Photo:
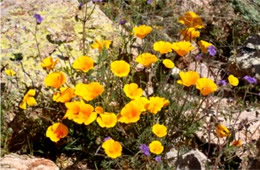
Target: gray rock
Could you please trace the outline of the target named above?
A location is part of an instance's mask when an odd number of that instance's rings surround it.
[[[168,161],[168,163],[170,167],[174,167],[177,159],[178,153],[179,152],[175,149],[173,148],[168,152],[166,154],[166,158]]]
[[[197,150],[192,150],[187,153],[183,155],[177,160],[176,165],[176,170],[190,170],[194,169],[199,170],[204,170],[206,169],[207,157],[201,152]]]
[[[259,83],[260,81],[260,34],[256,34],[258,35],[253,35],[248,37],[244,45],[235,50],[234,54],[229,58],[228,68],[230,73],[236,75],[234,76],[243,77],[246,75],[255,76],[258,80]]]

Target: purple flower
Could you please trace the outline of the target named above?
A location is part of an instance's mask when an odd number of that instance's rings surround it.
[[[122,19],[119,21],[120,26],[121,25],[122,25],[126,24],[126,20]]]
[[[227,84],[226,80],[219,80],[218,83],[218,85],[222,86],[226,86]]]
[[[147,0],[147,4],[151,4],[152,2],[152,0]]]
[[[41,24],[42,20],[43,20],[42,16],[38,14],[34,14],[34,16],[35,20],[36,18],[37,24]]]
[[[109,136],[105,138],[104,137],[104,141],[106,141],[110,139],[113,139]]]
[[[259,91],[258,96],[260,96],[260,92]]]
[[[103,2],[103,0],[92,0],[92,2]]]
[[[141,144],[139,148],[146,156],[149,156],[150,154],[149,147],[145,144]]]
[[[248,83],[253,84],[257,84],[257,79],[253,77],[246,75],[246,77],[245,75],[243,79],[247,81]]]
[[[83,5],[83,3],[80,3],[78,7],[79,10],[81,10]]]
[[[211,46],[208,47],[208,51],[211,56],[215,56],[216,54],[216,48],[215,47],[211,45]]]
[[[162,158],[161,160],[161,156],[156,156],[155,159],[157,162],[161,162]]]
[[[201,52],[200,54],[199,54],[196,56],[195,57],[196,60],[201,60],[203,55]]]

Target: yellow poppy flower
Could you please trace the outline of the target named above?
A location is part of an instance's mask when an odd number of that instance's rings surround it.
[[[16,72],[11,69],[6,69],[5,72],[8,76],[12,76],[16,75]]]
[[[154,140],[156,141],[152,141],[149,145],[149,148],[150,152],[158,155],[162,153],[164,149],[164,148],[160,141]]]
[[[80,103],[82,102],[76,101],[72,101],[74,102],[69,102],[65,103],[65,105],[67,109],[66,113],[65,114],[64,119],[67,118],[70,120],[73,120],[76,116],[77,118],[80,111]]]
[[[96,120],[97,114],[98,113],[94,112],[94,108],[93,106],[89,104],[85,104],[83,101],[79,102],[80,101],[76,101],[72,102],[69,102],[65,103],[65,105],[67,109],[66,113],[64,117],[65,118],[69,118],[67,119],[72,120],[77,123],[80,124],[85,123],[83,124],[88,125],[91,123]]]
[[[172,44],[169,42],[162,41],[158,41],[153,44],[153,49],[156,51],[160,52],[160,54],[166,54],[170,52],[172,52]]]
[[[127,97],[131,98],[129,99],[134,99],[142,96],[143,90],[140,88],[137,87],[139,86],[135,83],[130,83],[132,84],[125,84],[123,90]]]
[[[213,46],[213,44],[205,41],[204,40],[200,40],[199,42],[198,40],[198,43],[201,49],[202,53],[208,53],[208,47]]]
[[[233,86],[236,86],[240,83],[239,82],[238,78],[231,74],[232,75],[229,75],[228,79],[229,83]]]
[[[107,156],[114,159],[121,156],[122,154],[122,147],[120,143],[119,142],[112,139],[110,139],[106,140],[102,145],[103,150],[104,149]]]
[[[200,37],[200,32],[195,29],[196,28],[191,27],[190,28],[186,28],[180,31],[180,33],[186,41],[190,41],[195,39],[196,38]]]
[[[137,122],[140,118],[140,116],[143,110],[143,105],[141,105],[135,101],[132,101],[130,102],[124,106],[120,113],[120,115],[118,117],[118,121],[124,123],[128,124],[129,123],[133,123]]]
[[[211,80],[207,78],[199,78],[196,83],[196,87],[199,91],[200,89],[201,94],[204,96],[205,96],[218,90],[216,89],[218,88],[216,84]]]
[[[221,138],[226,137],[230,135],[230,131],[226,128],[227,127],[221,124],[218,124],[215,130],[217,136]]]
[[[158,59],[156,56],[150,53],[144,53],[140,55],[136,58],[136,62],[137,62],[145,66],[145,67],[149,67],[152,63],[155,63]]]
[[[164,59],[163,62],[164,66],[167,68],[171,69],[175,67],[174,63],[169,59]]]
[[[72,66],[74,69],[83,71],[84,72],[88,72],[89,70],[93,69],[94,65],[94,61],[88,56],[80,56],[82,57],[78,57],[74,62]]]
[[[82,102],[80,104],[80,109],[78,115],[73,118],[73,121],[79,124],[85,123],[83,124],[88,125],[90,124],[96,120],[97,114],[98,113],[94,112],[94,108],[93,106],[89,104],[84,104],[86,103]]]
[[[105,128],[103,127],[107,128],[111,128],[115,126],[117,122],[117,115],[113,113],[110,113],[107,112],[100,114],[98,118],[97,116],[97,120],[96,120],[100,127]]]
[[[100,83],[96,82],[91,82],[93,83],[86,84],[80,83],[76,85],[75,90],[75,94],[83,98],[84,100],[89,101],[90,101],[94,99],[100,95],[104,92],[104,88]]]
[[[199,29],[204,27],[203,24],[202,20],[201,20],[200,16],[199,16],[195,13],[191,11],[189,11],[185,13],[184,16],[179,17],[179,23],[186,25],[188,27],[198,28]]]
[[[25,110],[27,107],[27,105],[31,106],[35,106],[37,103],[34,97],[36,93],[36,90],[34,89],[30,89],[25,95],[22,101],[19,106],[20,108]]]
[[[235,146],[238,147],[242,146],[242,141],[240,140],[234,140],[231,144],[231,146]]]
[[[62,72],[54,72],[49,74],[45,77],[44,82],[46,86],[48,86],[56,88],[58,88],[63,85],[66,81],[66,78],[64,73]]]
[[[104,112],[104,111],[103,107],[99,106],[96,106],[95,108],[95,112],[99,114],[105,113]]]
[[[136,98],[132,101],[138,102],[136,103],[140,103],[138,104],[143,108],[140,110],[145,111],[148,109],[149,104],[149,100],[145,97],[139,97],[137,98]]]
[[[167,135],[167,127],[163,125],[159,124],[155,124],[154,126],[153,124],[152,131],[157,137],[163,137]]]
[[[74,91],[76,91],[72,88],[68,87],[61,87],[60,90],[60,92],[56,92],[53,96],[53,99],[54,101],[64,103],[70,101],[73,96],[74,98]]]
[[[58,62],[60,60],[56,59],[55,62],[52,57],[48,57],[44,59],[43,60],[41,63],[41,67],[44,68],[48,69],[49,70],[53,69]]]
[[[111,70],[115,76],[121,77],[125,77],[128,76],[128,75],[130,71],[130,65],[126,62],[123,60],[118,60],[111,63]]]
[[[53,125],[49,126],[46,132],[46,136],[52,140],[53,142],[57,142],[62,138],[66,137],[68,133],[68,129],[67,126],[61,123],[54,123]]]
[[[170,103],[171,102],[167,99],[165,99],[164,102],[164,107],[168,106]]]
[[[149,105],[147,109],[150,113],[156,114],[164,107],[165,101],[167,99],[160,97],[150,97],[149,100]]]
[[[180,84],[181,84],[188,87],[192,85],[195,85],[197,80],[201,77],[199,75],[198,73],[194,71],[191,71],[185,72],[182,71],[179,73],[181,80],[178,80],[177,83]]]
[[[106,49],[110,49],[109,48],[112,42],[109,40],[99,40],[95,39],[95,44],[94,42],[91,46],[91,48],[95,49],[99,49],[97,50],[101,51],[106,48]]]
[[[172,48],[177,54],[181,56],[185,56],[187,54],[192,50],[194,49],[194,48],[190,42],[186,41],[180,41],[172,44]]]
[[[144,25],[139,25],[141,26],[135,27],[133,29],[134,35],[142,39],[146,37],[152,30],[152,27]]]

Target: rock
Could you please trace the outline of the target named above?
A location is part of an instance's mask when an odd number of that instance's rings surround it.
[[[62,60],[68,57],[71,63],[78,57],[83,55],[81,50],[82,42],[82,24],[80,21],[76,21],[75,16],[82,14],[78,9],[79,3],[75,0],[71,1],[65,0],[21,0],[19,1],[12,0],[1,2],[1,9],[2,11],[0,20],[2,24],[0,45],[1,47],[1,52],[0,56],[1,60],[1,68],[6,66],[6,69],[13,69],[16,73],[16,77],[12,77],[11,84],[10,79],[5,73],[1,74],[1,80],[10,86],[10,88],[17,100],[13,101],[15,106],[18,106],[25,92],[25,84],[28,88],[32,86],[37,87],[43,86],[42,87],[41,91],[48,95],[49,92],[44,91],[44,79],[47,74],[47,72],[41,68],[40,62],[42,57],[43,58],[51,56],[55,59],[57,58],[60,60],[55,67],[55,71],[63,70],[62,69],[69,64],[62,61]],[[89,49],[87,55],[96,60],[99,53],[97,49],[91,49],[90,46],[95,38],[100,39],[107,39],[113,41],[113,48],[120,48],[120,43],[121,43],[119,26],[114,23],[102,12],[98,5],[94,5],[91,1],[87,4],[89,13],[96,6],[91,16],[87,22],[86,49]],[[41,15],[43,19],[42,23],[36,26],[38,30],[36,34],[40,48],[41,58],[39,58],[34,35],[35,31],[36,23],[34,16],[36,13]],[[23,58],[22,58],[21,62],[17,61],[10,61],[15,57],[14,54],[21,54]],[[56,43],[58,42],[65,42],[61,45]],[[67,83],[70,84],[68,77]],[[51,43],[53,40],[56,44]],[[24,65],[22,69],[21,63]]]
[[[209,11],[211,7],[210,4],[213,0],[192,0],[188,1],[179,1],[181,2],[180,6],[181,4],[181,9],[186,12],[186,11],[191,10],[197,9],[199,8],[203,8],[203,10],[207,12]]]
[[[240,113],[235,114],[238,116],[238,125],[234,127],[236,128],[234,129],[238,129],[238,131],[236,135],[236,138],[241,139],[243,143],[251,142],[252,141],[258,141],[256,140],[260,139],[260,114],[260,109],[254,108],[255,109],[246,110]],[[235,116],[234,117],[235,119]]]
[[[166,158],[168,161],[168,163],[170,167],[174,167],[177,159],[178,153],[179,152],[175,149],[173,148],[168,152],[166,154]]]
[[[190,70],[195,71],[199,73],[201,77],[206,77],[216,82],[219,82],[217,81],[222,79],[221,78],[218,70],[220,70],[217,68],[221,68],[217,65],[213,66],[207,65],[209,64],[203,63],[204,62],[198,63],[193,62],[189,65],[188,70]]]
[[[20,155],[12,153],[7,155],[6,155],[0,159],[1,170],[56,170],[60,169],[55,165],[55,163],[50,160],[42,158],[38,158],[28,155]]]
[[[75,58],[82,55],[82,23],[74,18],[77,16],[81,17],[81,11],[78,10],[79,3],[76,1],[58,0],[22,0],[18,2],[13,0],[11,1],[5,1],[1,2],[1,8],[3,12],[1,16],[1,22],[3,26],[1,30],[1,39],[0,43],[1,47],[1,54],[0,54],[2,65],[8,65],[7,69],[12,69],[17,73],[17,77],[29,86],[32,86],[32,83],[27,75],[23,72],[20,64],[16,61],[12,61],[9,59],[14,58],[14,53],[21,53],[23,57],[22,62],[25,71],[29,73],[34,82],[35,87],[41,85],[46,74],[40,65],[41,58],[52,56],[54,58],[60,58],[61,54],[66,57],[70,56],[70,61],[73,62]],[[98,5],[95,5],[95,8],[91,16],[87,22],[86,49],[89,49],[87,54],[95,60],[96,60],[99,53],[98,50],[89,48],[95,38],[100,39],[108,39],[113,41],[113,48],[120,48],[120,32],[119,27],[108,18],[100,9]],[[36,23],[34,16],[36,13],[41,15],[43,18],[42,24],[37,25],[38,32],[36,33],[40,49],[41,57],[39,57],[34,36]],[[94,7],[94,3],[90,2],[87,4],[89,13]],[[56,67],[59,70],[66,65],[61,60]],[[64,42],[66,45],[59,45],[51,43],[52,42]],[[7,80],[4,76],[2,80]]]
[[[208,101],[202,104],[198,112],[201,116],[205,114],[203,121],[206,123],[202,126],[200,130],[196,132],[197,136],[203,141],[207,143],[212,143],[217,144],[218,140],[214,133],[215,128],[214,123],[220,123],[224,125],[231,130],[232,127],[235,132],[235,138],[241,140],[244,144],[248,142],[257,141],[260,136],[260,107],[250,107],[245,110],[240,111],[236,108],[237,102],[234,100],[227,98],[222,98],[211,96]],[[210,141],[208,141],[208,128],[211,128],[211,132]],[[212,127],[206,127],[211,123]],[[221,138],[220,143],[225,142]],[[208,106],[212,106],[212,107],[209,110]]]
[[[198,150],[192,150],[187,153],[183,155],[177,160],[176,165],[176,170],[188,170],[195,169],[202,170],[206,170],[207,157],[201,152]]]
[[[258,35],[253,35],[248,37],[244,45],[235,50],[234,54],[229,58],[228,69],[230,73],[238,77],[244,77],[245,75],[249,75],[257,78],[259,84],[260,80],[260,57],[259,59],[260,53],[260,34],[256,34]]]

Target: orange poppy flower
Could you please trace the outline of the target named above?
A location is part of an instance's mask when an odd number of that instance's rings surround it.
[[[149,105],[147,109],[150,113],[155,114],[157,114],[165,105],[165,103],[166,99],[162,97],[150,97],[149,100]]]
[[[213,44],[205,41],[204,40],[200,40],[199,42],[198,40],[198,43],[201,49],[202,53],[207,53],[208,51],[208,47],[213,46]]]
[[[198,28],[199,29],[204,27],[203,24],[203,23],[200,16],[199,16],[195,13],[191,11],[189,11],[185,13],[184,16],[179,17],[179,23],[186,25],[188,27]]]
[[[172,48],[177,54],[181,56],[185,56],[187,54],[192,50],[194,49],[194,48],[190,42],[186,41],[180,41],[172,44]]]
[[[50,138],[53,142],[57,142],[62,138],[66,137],[68,133],[68,130],[67,126],[61,123],[54,123],[53,125],[49,126],[46,132],[46,136]]]
[[[152,63],[155,63],[158,59],[156,56],[150,53],[144,53],[140,55],[136,58],[136,62],[137,62],[145,66],[145,67],[149,67]]]
[[[91,48],[95,49],[95,48],[99,50],[100,51],[102,51],[104,49],[109,49],[110,46],[112,42],[109,40],[96,40],[95,38],[95,44],[94,42],[91,46]]]
[[[221,138],[226,137],[230,135],[230,132],[227,128],[227,127],[221,124],[218,124],[215,130],[217,136]]]
[[[130,84],[125,84],[123,90],[125,92],[126,96],[132,99],[134,99],[142,96],[143,91],[140,87],[139,89],[138,86],[136,83],[132,83]]]
[[[135,27],[133,29],[134,35],[142,39],[146,37],[152,30],[152,27],[144,25],[139,25],[141,26]]]
[[[75,90],[75,94],[83,98],[84,100],[89,101],[90,101],[96,98],[104,92],[104,88],[100,83],[96,82],[91,82],[93,83],[86,84],[80,83],[76,85]]]
[[[136,103],[140,103],[138,104],[143,108],[141,109],[143,113],[145,111],[148,109],[149,105],[149,100],[145,97],[140,97],[136,98],[132,101],[138,102]]]
[[[231,74],[232,75],[229,75],[228,79],[229,83],[233,86],[236,86],[240,83],[239,82],[238,78]]]
[[[133,123],[137,122],[140,118],[140,116],[143,110],[143,106],[136,102],[136,101],[132,101],[130,102],[124,106],[124,107],[121,111],[119,116],[118,117],[118,121],[124,123],[128,124],[129,123]]]
[[[164,59],[163,62],[164,66],[167,68],[171,69],[175,67],[174,63],[169,59]]]
[[[238,147],[242,146],[242,141],[240,140],[234,140],[231,144],[231,146],[235,146]]]
[[[128,75],[130,71],[130,65],[126,62],[123,60],[118,60],[111,63],[111,70],[115,76],[121,77],[125,77],[128,76]]]
[[[97,114],[98,113],[94,112],[94,108],[93,106],[89,104],[84,104],[86,103],[82,102],[80,104],[80,109],[79,113],[77,117],[73,118],[73,121],[79,124],[85,123],[83,124],[88,125],[90,124],[96,120]]]
[[[117,122],[117,118],[116,114],[112,113],[105,112],[105,113],[100,114],[98,118],[97,116],[97,120],[96,120],[100,127],[105,128],[103,127],[107,128],[111,128],[115,126]]]
[[[162,41],[158,41],[153,44],[153,49],[156,51],[160,52],[160,54],[166,54],[170,52],[172,52],[172,44],[169,42]]]
[[[12,76],[16,75],[16,72],[11,69],[6,69],[5,72],[8,76]]]
[[[112,139],[110,139],[106,140],[102,145],[103,150],[104,149],[107,156],[113,159],[114,159],[121,156],[122,154],[122,147],[120,143],[119,142]]]
[[[89,70],[93,69],[94,65],[94,61],[88,56],[80,56],[82,57],[78,57],[74,62],[72,66],[74,69],[83,71],[84,72],[88,72]]]
[[[178,80],[177,83],[180,84],[181,84],[188,87],[192,85],[195,85],[197,81],[200,77],[198,73],[194,71],[191,71],[185,72],[182,71],[179,73],[181,80]]]
[[[76,91],[72,88],[68,87],[61,87],[60,90],[60,92],[56,92],[53,96],[53,99],[54,101],[64,103],[70,101],[73,96],[74,98],[74,91]]]
[[[216,91],[217,91],[217,85],[211,80],[207,78],[199,78],[196,83],[196,87],[199,91],[200,89],[200,91],[203,96],[205,96]]]
[[[69,102],[65,103],[65,105],[67,109],[67,110],[65,114],[64,119],[67,118],[70,120],[73,120],[76,116],[77,118],[80,111],[80,106],[81,102],[77,101],[72,101],[74,102]]]
[[[99,114],[105,113],[104,112],[104,111],[103,107],[99,106],[96,106],[95,108],[95,112]]]
[[[162,153],[164,149],[164,148],[160,141],[154,140],[156,141],[152,141],[149,145],[149,148],[150,152],[155,154],[158,155]]]
[[[44,82],[46,86],[48,86],[56,88],[58,88],[63,85],[66,81],[66,78],[64,73],[62,72],[54,72],[49,74],[45,77]]]
[[[44,68],[48,69],[49,70],[53,69],[58,62],[60,60],[56,59],[55,62],[52,57],[48,57],[42,60],[44,61],[41,62],[41,66]]]
[[[195,29],[196,28],[191,27],[190,28],[186,28],[180,31],[180,33],[186,41],[190,41],[195,39],[196,38],[200,37],[200,32]]]
[[[158,137],[163,137],[167,135],[167,127],[163,125],[156,123],[158,124],[153,125],[152,130],[153,133]]]
[[[35,106],[37,103],[34,97],[36,93],[36,90],[34,89],[30,89],[25,95],[20,105],[18,106],[21,108],[25,110],[27,107],[27,105],[31,106]]]

